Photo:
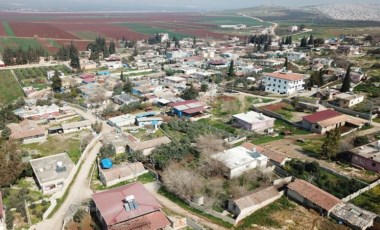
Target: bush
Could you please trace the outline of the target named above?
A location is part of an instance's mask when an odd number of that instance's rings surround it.
[[[74,214],[73,218],[74,222],[78,223],[82,223],[81,222],[85,215],[85,211],[82,209],[78,209],[76,213]]]
[[[369,142],[369,140],[367,136],[358,136],[354,138],[353,145],[356,147],[368,144]]]

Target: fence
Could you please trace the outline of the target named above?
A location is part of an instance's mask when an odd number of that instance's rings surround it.
[[[353,199],[367,191],[373,188],[378,185],[380,185],[380,179],[371,184],[363,188],[352,194],[351,194],[346,197],[342,199],[342,201],[347,202]]]
[[[186,218],[186,224],[190,227],[195,230],[203,230],[206,228],[204,228],[195,221],[189,218]]]
[[[322,102],[322,105],[328,108],[332,108],[337,111],[339,112],[353,116],[362,118],[367,120],[371,120],[377,117],[378,115],[376,114],[374,115],[366,113],[362,113],[354,111],[350,109],[342,108],[331,104],[327,102]]]

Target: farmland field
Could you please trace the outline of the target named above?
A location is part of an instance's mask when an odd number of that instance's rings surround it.
[[[24,95],[18,83],[10,71],[1,71],[0,74],[0,105],[6,104],[11,102],[19,98],[22,98]]]
[[[117,13],[36,13],[0,12],[0,47],[15,47],[22,46],[23,48],[41,46],[46,50],[52,52],[56,52],[61,45],[68,45],[72,40],[79,50],[85,50],[89,42],[93,40],[98,36],[102,36],[107,38],[107,40],[125,38],[129,40],[137,40],[146,39],[157,33],[168,33],[171,37],[176,36],[180,38],[189,37],[203,37],[224,38],[228,35],[241,37],[242,33],[239,31],[220,29],[219,25],[224,24],[245,24],[248,26],[254,26],[269,25],[269,23],[264,22],[234,14],[224,15],[205,15],[197,13]],[[244,33],[251,34],[251,30],[245,30]]]

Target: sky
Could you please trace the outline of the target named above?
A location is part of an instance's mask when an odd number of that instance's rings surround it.
[[[283,6],[294,7],[310,6],[311,5],[332,3],[331,0],[265,0],[201,0],[118,0],[11,0],[0,0],[0,8],[10,9],[25,8],[49,10],[77,10],[82,11],[86,10],[90,11],[99,10],[111,10],[134,11],[205,11],[224,10],[258,6],[263,4],[267,5],[271,4]],[[333,3],[378,3],[380,0],[334,0]]]

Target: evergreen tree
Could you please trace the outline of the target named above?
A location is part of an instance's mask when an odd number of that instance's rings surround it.
[[[351,64],[350,64],[347,69],[345,77],[343,81],[342,88],[341,86],[340,92],[346,92],[350,91],[351,78],[350,74],[351,72]]]
[[[8,140],[11,134],[11,132],[10,128],[7,127],[9,126],[5,126],[2,132],[1,133],[1,138],[4,140]]]
[[[53,91],[58,92],[61,90],[62,85],[62,81],[57,70],[56,70],[54,74],[54,75],[51,80],[52,82],[51,86]]]
[[[196,37],[194,35],[193,40],[193,45],[194,49],[196,46],[197,40],[196,42]]]
[[[129,78],[130,77],[126,77],[126,81],[123,85],[123,91],[127,93],[131,93],[132,91],[133,85]]]
[[[109,46],[109,54],[115,54],[116,52],[115,44],[112,39]]]
[[[328,132],[327,132],[323,143],[321,147],[321,154],[327,158],[330,159],[335,158],[337,154],[338,150],[340,146],[340,139],[341,141],[340,131],[338,127],[335,128],[335,129]]]
[[[283,44],[284,43],[280,42],[279,50],[282,51],[283,51]]]
[[[286,56],[285,59],[284,66],[287,71],[289,68],[289,64],[288,59]]]
[[[300,46],[301,47],[306,47],[307,45],[307,40],[305,36],[301,39]]]
[[[122,72],[121,70],[120,79],[122,82],[126,82],[127,80],[124,75],[123,72],[123,70]]]
[[[264,46],[264,50],[265,52],[269,50],[269,44],[267,42]]]
[[[208,85],[204,83],[201,85],[201,90],[202,92],[206,92],[208,89]]]
[[[314,39],[312,34],[311,34],[308,41],[307,45],[314,45]]]
[[[259,42],[257,45],[257,51],[260,52],[261,50],[261,44]]]
[[[235,61],[231,60],[229,68],[228,75],[229,77],[233,77],[235,75],[234,62]]]

